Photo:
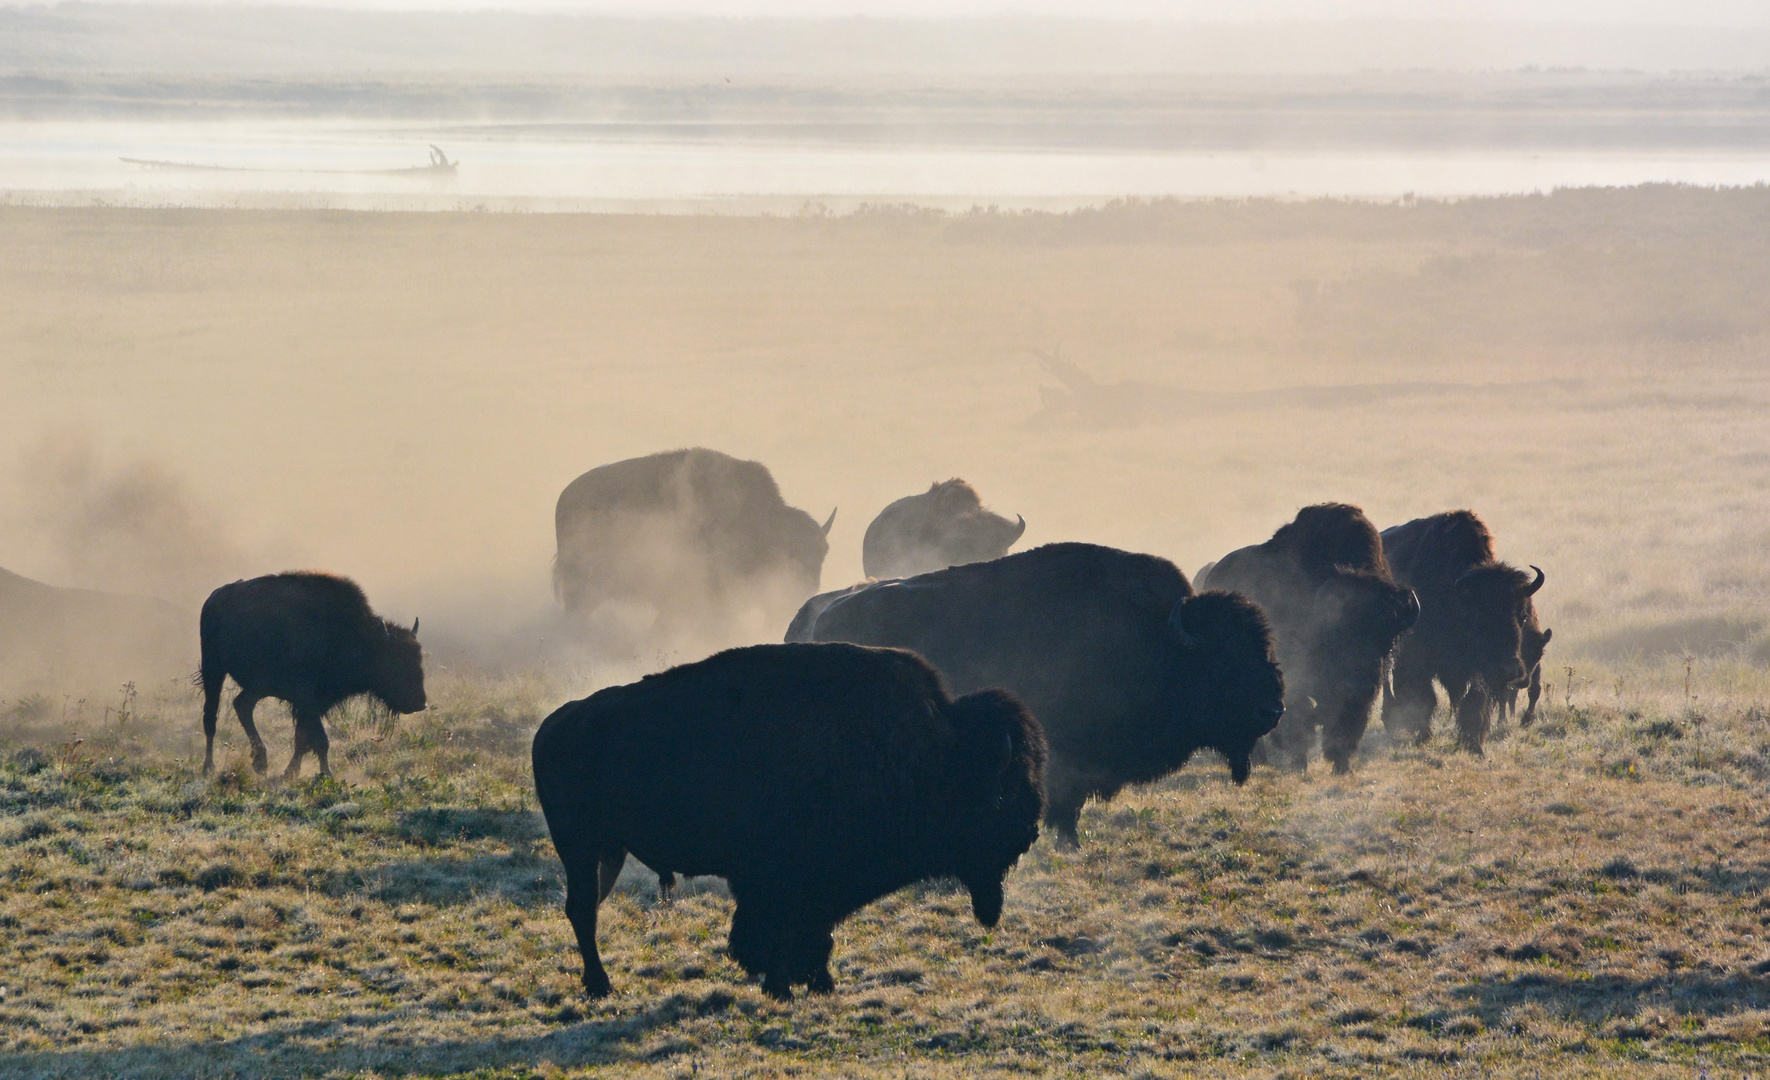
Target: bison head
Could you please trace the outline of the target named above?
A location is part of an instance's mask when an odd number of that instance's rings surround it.
[[[950,708],[958,736],[955,776],[958,789],[954,872],[970,891],[975,916],[986,928],[997,924],[1003,905],[1002,881],[1006,873],[1034,843],[1045,808],[1044,775],[1047,752],[1041,727],[1019,700],[1002,690],[987,690],[957,699]]]
[[[427,704],[423,675],[422,650],[417,637],[418,621],[414,620],[413,626],[408,629],[387,621],[382,621],[379,638],[373,644],[371,666],[372,692],[395,713],[412,713],[424,710]]]
[[[832,510],[825,522],[820,525],[807,513],[791,508],[784,508],[784,516],[779,532],[785,569],[803,598],[818,592],[821,582],[821,570],[829,549],[828,536],[836,516],[836,509]]]
[[[1475,676],[1484,682],[1489,693],[1497,694],[1507,688],[1525,685],[1529,672],[1522,658],[1522,620],[1531,596],[1540,588],[1546,575],[1534,566],[1536,579],[1504,563],[1485,563],[1465,572],[1455,583],[1453,593],[1468,638],[1462,643],[1466,654],[1472,658]]]
[[[958,565],[1000,558],[1024,534],[1026,524],[1022,516],[1013,521],[989,511],[980,509],[949,521],[940,542],[940,557],[945,565]]]
[[[1244,783],[1251,770],[1251,753],[1259,739],[1275,728],[1284,711],[1284,682],[1273,648],[1272,635],[1265,616],[1255,603],[1236,593],[1208,592],[1183,598],[1171,611],[1167,630],[1180,649],[1177,670],[1184,709],[1193,725],[1197,744],[1216,749],[1228,759],[1236,783]]]
[[[1316,617],[1310,630],[1309,665],[1317,688],[1292,687],[1317,698],[1335,694],[1341,683],[1351,691],[1375,684],[1378,668],[1400,638],[1418,619],[1421,604],[1413,590],[1377,573],[1342,569],[1315,588],[1313,610]]]

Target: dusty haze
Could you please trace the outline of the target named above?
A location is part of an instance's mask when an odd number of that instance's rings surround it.
[[[821,517],[838,505],[824,587],[858,580],[861,532],[884,504],[955,474],[973,482],[993,508],[1028,519],[1022,546],[1077,538],[1162,554],[1187,570],[1269,534],[1302,504],[1331,499],[1361,504],[1380,525],[1467,505],[1491,522],[1505,557],[1549,571],[1540,602],[1558,654],[1762,650],[1770,441],[1761,422],[1770,192],[1657,188],[1437,204],[1139,203],[1068,215],[942,215],[911,210],[779,219],[0,209],[9,390],[0,403],[11,486],[0,566],[53,583],[148,593],[188,605],[212,583],[297,565],[352,574],[392,618],[425,617],[426,639],[519,660],[547,630],[553,503],[564,484],[597,463],[695,444],[766,462],[789,502]]]

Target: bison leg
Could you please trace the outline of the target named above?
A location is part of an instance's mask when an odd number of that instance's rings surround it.
[[[1056,833],[1055,842],[1058,848],[1073,849],[1079,846],[1078,826],[1080,813],[1091,793],[1084,779],[1069,768],[1054,762],[1048,769],[1047,782],[1048,801],[1044,824]]]
[[[755,905],[739,895],[728,934],[728,954],[750,977],[761,977],[766,960],[767,928]]]
[[[808,928],[801,938],[798,951],[800,972],[796,980],[803,979],[810,993],[819,994],[833,993],[835,987],[832,974],[829,970],[829,960],[833,950],[832,926],[820,925]]]
[[[254,709],[261,696],[242,689],[234,700],[234,707],[240,723],[252,747],[252,764],[255,772],[261,775],[266,772],[268,765],[268,756],[264,743],[257,730],[253,718]]]
[[[213,766],[213,745],[217,728],[220,696],[225,675],[213,678],[207,670],[203,674],[204,704],[202,721],[206,742],[203,775],[211,774]]]
[[[1344,703],[1322,728],[1322,756],[1332,763],[1332,770],[1335,775],[1347,775],[1351,772],[1350,761],[1365,733],[1376,694],[1376,687],[1372,686],[1368,694],[1355,695]]]
[[[597,904],[604,902],[612,892],[624,867],[626,856],[625,850],[617,847],[605,850],[600,859],[597,870]]]
[[[1458,732],[1458,747],[1478,756],[1483,756],[1483,743],[1491,722],[1492,703],[1484,689],[1479,686],[1472,686],[1455,703],[1455,713]]]
[[[329,777],[329,739],[325,730],[321,714],[310,707],[298,707],[296,711],[295,728],[295,750],[285,774],[285,780],[293,779],[298,775],[301,758],[309,751],[314,752],[320,764],[319,775]]]
[[[1519,719],[1522,726],[1529,726],[1534,720],[1539,699],[1542,693],[1542,670],[1540,664],[1531,671],[1528,685],[1526,706]]]
[[[1301,772],[1306,771],[1310,746],[1314,733],[1313,711],[1300,707],[1295,709],[1287,709],[1276,728],[1262,739],[1261,743],[1270,743],[1275,766]]]
[[[602,997],[611,993],[612,987],[601,961],[596,939],[598,907],[618,874],[626,853],[617,846],[603,848],[598,856],[591,848],[580,849],[574,844],[570,853],[561,852],[567,875],[566,913],[576,935],[584,965],[582,981],[588,996]],[[603,873],[612,864],[616,868],[612,874]]]
[[[1430,738],[1432,715],[1437,706],[1437,694],[1432,684],[1432,673],[1404,653],[1396,663],[1391,682],[1393,691],[1385,698],[1383,717],[1384,728],[1397,738],[1410,738],[1416,745],[1423,744]]]

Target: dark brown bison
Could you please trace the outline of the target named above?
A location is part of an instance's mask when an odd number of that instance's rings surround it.
[[[253,722],[254,705],[265,696],[286,700],[294,713],[294,750],[284,777],[297,776],[303,756],[310,750],[317,754],[322,775],[329,775],[328,738],[321,720],[336,704],[359,694],[372,694],[396,713],[413,713],[426,708],[421,648],[417,639],[418,621],[409,630],[375,616],[359,586],[345,578],[322,573],[290,572],[235,582],[216,589],[203,604],[199,622],[201,662],[198,680],[204,691],[205,773],[211,771],[220,695],[225,677],[231,675],[240,688],[233,705],[253,749],[253,767],[262,774],[267,766],[266,750]]]
[[[586,616],[608,601],[638,602],[656,610],[655,629],[664,635],[686,625],[723,627],[747,610],[760,610],[776,625],[818,588],[834,514],[821,526],[805,512],[786,505],[766,466],[705,449],[686,449],[626,460],[592,469],[567,486],[557,501],[554,586],[568,613]]]
[[[1542,660],[1553,633],[1552,628],[1542,628],[1533,602],[1529,602],[1521,622],[1521,638],[1520,657],[1529,674],[1526,693],[1527,699],[1525,708],[1519,718],[1521,724],[1527,726],[1534,721],[1538,702],[1542,693]],[[1516,712],[1518,687],[1508,687],[1500,696],[1499,705],[1503,715],[1510,717]]]
[[[930,665],[906,651],[797,643],[738,648],[564,705],[544,721],[532,744],[538,798],[567,875],[566,909],[584,958],[584,987],[595,997],[611,991],[596,943],[597,906],[611,891],[627,852],[658,871],[726,877],[736,902],[729,938],[730,956],[776,997],[788,998],[795,983],[823,992],[834,988],[828,965],[834,925],[869,902],[918,880],[951,875],[970,891],[975,916],[988,927],[1000,918],[1005,873],[1036,840],[1043,799],[1044,742],[1036,720],[1006,692],[987,691],[952,700]]]
[[[1285,717],[1263,743],[1281,763],[1304,769],[1317,727],[1321,728],[1322,752],[1336,773],[1346,773],[1367,725],[1396,641],[1418,618],[1421,604],[1411,589],[1398,585],[1391,576],[1377,530],[1359,508],[1341,503],[1308,506],[1264,543],[1234,551],[1197,576],[1196,587],[1240,592],[1259,604],[1274,629],[1276,653],[1286,681]]]
[[[923,494],[903,497],[886,506],[867,528],[863,541],[863,565],[866,576],[877,579],[906,577],[966,563],[990,560],[1002,556],[1023,535],[1026,525],[1023,517],[1012,521],[984,509],[978,493],[965,481],[957,478],[934,484]]]
[[[1079,813],[1090,796],[1108,799],[1128,784],[1152,781],[1179,769],[1199,748],[1212,747],[1227,757],[1236,782],[1246,780],[1251,749],[1283,713],[1283,683],[1265,619],[1252,602],[1230,593],[1195,594],[1184,575],[1167,560],[1088,544],[1064,543],[855,590],[829,604],[811,627],[815,640],[908,648],[938,667],[958,693],[999,685],[1017,695],[1040,718],[1050,749],[1048,822],[1066,845],[1076,844]]]
[[[1395,526],[1382,532],[1385,553],[1396,581],[1413,588],[1420,598],[1421,615],[1399,642],[1382,717],[1387,730],[1423,743],[1428,737],[1437,700],[1433,679],[1444,685],[1457,721],[1459,746],[1479,755],[1492,717],[1494,701],[1509,688],[1525,686],[1529,676],[1521,655],[1523,622],[1546,575],[1533,565],[1533,576],[1497,560],[1490,530],[1472,511],[1453,511]]]

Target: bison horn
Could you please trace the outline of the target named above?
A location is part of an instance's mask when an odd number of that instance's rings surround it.
[[[1017,528],[1013,535],[1009,541],[1009,546],[1019,540],[1024,533],[1026,528],[1026,523],[1023,516],[1017,514]]]
[[[1523,595],[1527,597],[1534,595],[1544,584],[1546,576],[1540,568],[1533,565],[1530,568],[1535,571],[1536,576],[1534,581],[1524,591]]]
[[[1416,591],[1410,588],[1407,591],[1407,602],[1403,621],[1404,628],[1413,626],[1417,621],[1421,613],[1421,604]]]
[[[1183,648],[1190,649],[1197,645],[1197,637],[1191,633],[1185,625],[1184,616],[1185,598],[1172,607],[1168,623],[1168,629],[1177,644]]]
[[[418,633],[420,621],[418,617],[415,617],[411,632],[414,636]]]
[[[821,527],[821,535],[827,538],[836,516],[837,509],[833,508],[831,513],[826,521]]]

